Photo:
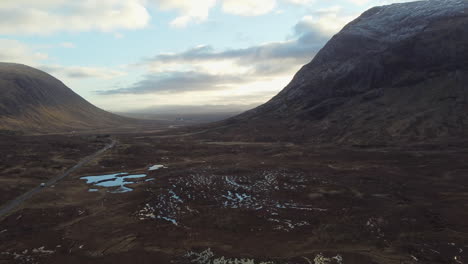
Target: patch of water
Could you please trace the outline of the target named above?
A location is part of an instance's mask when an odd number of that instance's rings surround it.
[[[166,221],[170,222],[175,225],[178,226],[178,225],[177,221],[173,218],[168,217],[164,216],[156,216],[156,218],[165,220]]]
[[[177,195],[173,190],[169,190],[169,192],[171,195],[172,199],[173,199],[181,203],[183,203],[183,201],[180,197],[180,196]]]
[[[176,226],[180,225],[179,224],[175,218],[168,215],[164,215],[164,212],[161,211],[156,208],[151,206],[150,204],[146,204],[144,208],[138,212],[138,216],[140,220],[153,219],[161,219],[170,222]]]
[[[108,188],[113,188],[112,193],[124,193],[134,191],[131,188],[124,186],[128,184],[133,184],[137,181],[129,181],[129,179],[138,179],[147,177],[147,174],[135,174],[131,175],[125,172],[122,173],[108,174],[104,175],[92,176],[81,177],[80,179],[86,180],[87,184],[91,184],[97,186]],[[91,189],[88,191],[92,192],[99,191],[96,189]]]
[[[246,207],[255,207],[254,202],[251,195],[250,195],[246,193],[241,193],[228,191],[226,195],[222,195],[222,197],[226,199],[224,202],[224,206],[227,207],[233,208]]]

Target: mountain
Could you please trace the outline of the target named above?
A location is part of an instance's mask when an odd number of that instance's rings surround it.
[[[8,63],[0,63],[0,130],[7,130],[31,132],[65,132],[70,131],[111,127],[130,122],[132,120],[109,113],[94,106],[75,93],[60,81],[48,74],[39,70],[24,65]]]
[[[286,88],[265,104],[219,124],[216,133],[233,139],[272,140],[283,139],[336,144],[378,144],[439,141],[464,139],[468,134],[468,0],[430,0],[398,4],[372,8],[347,25],[327,43],[311,62],[301,69]]]

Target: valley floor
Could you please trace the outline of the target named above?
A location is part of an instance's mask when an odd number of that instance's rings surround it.
[[[214,142],[200,138],[154,134],[119,134],[113,136],[119,143],[90,164],[82,168],[52,187],[47,187],[8,216],[0,220],[0,263],[282,263],[347,264],[380,263],[384,264],[417,263],[468,263],[468,148],[364,149],[326,148],[288,143]],[[103,147],[110,139],[102,137],[73,135],[75,136],[2,138],[2,162],[0,168],[0,190],[2,204],[25,191],[71,167],[81,159]],[[81,177],[117,174],[92,183]]]

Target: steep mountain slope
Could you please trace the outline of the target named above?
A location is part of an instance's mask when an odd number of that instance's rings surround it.
[[[44,72],[24,65],[8,63],[0,63],[0,130],[16,130],[30,132],[59,132],[110,127],[118,125],[124,122],[131,122],[131,120],[104,111],[94,106],[79,96],[57,79]]]
[[[329,41],[310,63],[302,68],[287,87],[267,103],[221,124],[222,134],[245,139],[280,139],[285,137],[322,143],[367,144],[423,142],[465,138],[468,134],[468,0],[428,0],[372,8],[350,23]]]

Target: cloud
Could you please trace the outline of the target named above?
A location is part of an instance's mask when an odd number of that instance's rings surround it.
[[[59,44],[61,47],[66,48],[76,48],[76,47],[73,43],[69,42],[63,42]]]
[[[223,12],[236,15],[245,16],[253,16],[262,15],[271,12],[276,6],[276,0],[258,0],[254,1],[246,0],[199,0],[195,1],[191,0],[153,0],[161,10],[175,10],[179,12],[179,16],[174,19],[170,22],[170,25],[177,28],[182,28],[187,26],[191,23],[199,23],[207,20],[211,9],[213,9],[219,2],[222,6]]]
[[[113,35],[115,39],[121,39],[125,37],[126,36],[122,34],[117,32],[118,33],[114,33],[114,35]]]
[[[41,35],[52,34],[58,32],[79,32],[90,31],[113,32],[120,30],[129,30],[140,29],[148,26],[151,18],[149,10],[152,6],[164,11],[174,11],[179,14],[170,22],[171,26],[179,28],[185,27],[193,23],[200,23],[207,20],[211,10],[219,4],[223,12],[235,15],[246,16],[256,16],[274,12],[279,2],[283,3],[308,6],[317,0],[196,0],[98,0],[80,1],[58,0],[16,0],[14,1],[0,1],[0,34],[7,35],[19,35],[23,34]],[[414,0],[345,0],[358,6],[380,5],[398,2],[408,2]],[[328,22],[333,22],[331,16]]]
[[[19,41],[10,39],[0,39],[0,46],[2,47],[0,50],[0,61],[5,62],[9,62],[26,64],[31,65],[36,63],[39,61],[47,59],[48,55],[40,52],[33,49],[27,45]]]
[[[344,26],[356,17],[356,15],[344,15],[342,11],[342,7],[338,6],[334,6],[326,9],[320,9],[313,11],[312,15],[304,16],[295,27],[295,31],[298,33],[303,32],[310,32],[315,31],[325,36],[331,36],[335,34],[341,30]]]
[[[274,11],[278,5],[279,2],[289,4],[307,6],[317,2],[317,0],[240,0],[199,0],[195,1],[191,0],[152,0],[161,10],[175,10],[179,12],[179,16],[170,22],[170,25],[174,27],[181,28],[188,26],[191,23],[201,23],[207,19],[211,10],[219,3],[223,12],[234,15],[245,16],[257,16],[267,14]],[[404,2],[417,1],[415,0],[347,0],[347,1],[356,5],[363,6],[367,4],[377,5],[381,5],[398,2]],[[349,18],[347,17],[328,17],[328,21],[324,21],[324,25],[328,22],[332,24],[338,24],[332,19],[337,19],[339,23]],[[333,2],[340,3],[339,1],[335,1]],[[282,12],[277,10],[276,12]]]
[[[108,32],[118,29],[136,29],[145,27],[149,22],[150,16],[144,4],[143,0],[111,0],[89,1],[42,0],[40,1],[35,0],[18,0],[14,1],[2,1],[0,4],[0,34],[34,34],[41,35],[59,32],[87,31],[96,30]]]
[[[206,73],[196,72],[169,72],[162,74],[147,74],[142,81],[136,83],[131,87],[105,91],[100,91],[97,93],[102,95],[119,94],[135,94],[158,93],[176,93],[194,91],[203,91],[220,89],[224,89],[231,84],[245,83],[247,80],[239,76],[225,75],[214,75]]]
[[[396,3],[403,3],[407,2],[422,1],[420,0],[347,0],[347,1],[356,5],[365,6],[363,5],[369,4],[370,6],[385,5]],[[424,1],[426,0],[421,0]]]
[[[282,1],[288,3],[303,5],[310,4],[316,0],[258,0],[254,1],[250,0],[199,0],[195,1],[191,0],[153,0],[152,3],[154,3],[162,10],[176,10],[180,15],[170,22],[170,25],[177,28],[183,28],[193,23],[200,23],[208,19],[210,11],[219,3],[223,12],[234,15],[245,16],[257,16],[266,14],[272,12],[277,6],[278,1]]]
[[[273,42],[241,49],[230,49],[219,51],[210,46],[198,46],[179,53],[169,53],[159,54],[141,61],[138,66],[147,68],[149,72],[142,80],[130,86],[97,92],[101,95],[122,94],[142,94],[183,93],[195,91],[217,91],[234,90],[241,87],[264,87],[277,83],[284,85],[285,80],[289,78],[304,64],[310,61],[331,36],[327,30],[321,30],[321,20],[304,17],[294,28],[293,37],[289,40],[278,42]],[[272,87],[277,90],[283,87]]]
[[[38,1],[24,0],[17,0],[13,1],[1,1],[0,4],[0,8],[14,8],[20,6],[26,6],[31,8],[46,7],[55,6],[59,4],[63,4],[67,0],[42,0]]]
[[[218,0],[199,0],[195,1],[191,0],[153,0],[156,5],[162,10],[175,10],[179,12],[179,16],[170,22],[171,26],[180,28],[186,26],[192,22],[198,23],[207,20],[210,11],[216,4]]]
[[[316,0],[285,0],[286,3],[289,3],[299,5],[308,5],[312,3],[316,2]]]
[[[230,104],[245,105],[249,105],[249,107],[243,110],[247,110],[264,103],[273,97],[277,93],[272,93],[272,91],[267,90],[265,91],[255,91],[247,93],[239,94],[231,94],[222,96],[214,97],[210,102],[214,104],[226,104],[227,101]]]
[[[220,2],[225,12],[238,15],[258,15],[270,12],[276,5],[276,0],[259,0],[255,1],[243,0],[153,0],[110,0],[88,1],[46,0],[18,0],[14,1],[0,1],[0,34],[9,35],[27,34],[44,35],[59,32],[75,32],[94,31],[111,32],[123,29],[138,29],[146,27],[149,23],[150,17],[149,9],[151,5],[165,11],[178,11],[178,16],[171,21],[170,25],[174,27],[185,27],[191,23],[200,23],[207,19],[211,10]]]
[[[51,74],[56,74],[67,78],[76,79],[92,78],[105,79],[110,79],[126,75],[125,73],[118,71],[105,68],[95,67],[72,66],[50,65],[43,65],[37,67],[40,69]]]
[[[350,2],[357,5],[362,5],[366,4],[372,0],[347,0]]]
[[[20,41],[8,39],[0,39],[0,45],[3,49],[0,49],[0,62],[6,62],[23,64],[37,68],[55,76],[65,82],[74,80],[91,79],[100,79],[107,80],[116,78],[127,75],[126,73],[108,68],[98,67],[72,66],[66,66],[55,64],[49,64],[51,59],[49,58],[48,54],[42,52]],[[71,43],[65,42],[60,44],[60,46],[72,47]]]
[[[230,71],[232,73],[242,73],[251,72],[253,68],[257,72],[271,72],[273,68],[282,68],[290,66],[290,59],[294,63],[298,61],[304,62],[304,57],[310,58],[321,47],[325,41],[325,37],[314,33],[302,34],[298,39],[280,42],[274,42],[242,49],[231,49],[219,52],[214,50],[211,46],[204,46],[196,47],[180,53],[172,54],[161,54],[146,60],[142,63],[149,66],[153,72],[160,72],[169,69],[173,69],[189,67],[193,67],[200,70],[213,73]],[[277,65],[268,65],[273,63],[277,63]]]
[[[245,16],[256,16],[265,14],[271,12],[276,6],[276,0],[257,0],[253,1],[249,0],[223,0],[223,11],[230,14]]]

